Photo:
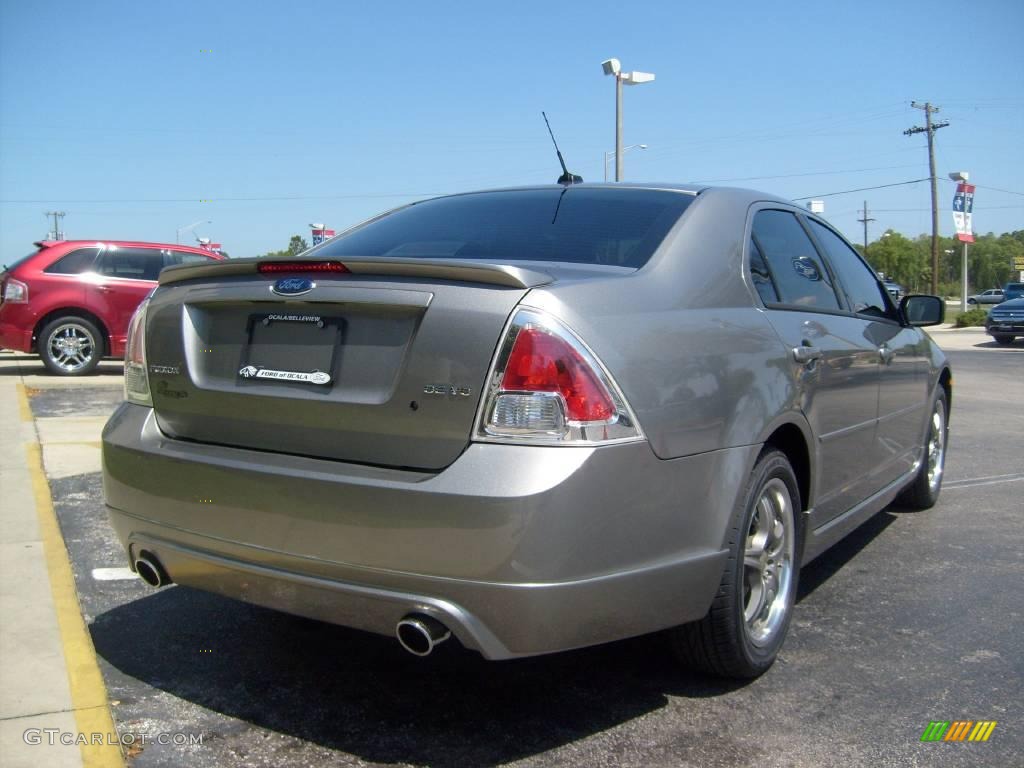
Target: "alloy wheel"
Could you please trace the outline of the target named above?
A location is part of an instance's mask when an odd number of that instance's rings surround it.
[[[65,323],[56,327],[50,334],[46,341],[46,347],[50,357],[57,367],[68,373],[75,373],[87,367],[97,353],[97,342],[89,330],[76,323]]]
[[[794,566],[794,545],[795,535],[792,499],[787,485],[780,478],[772,478],[762,487],[748,528],[744,558],[744,623],[749,640],[760,648],[771,643],[784,624],[789,606]]]

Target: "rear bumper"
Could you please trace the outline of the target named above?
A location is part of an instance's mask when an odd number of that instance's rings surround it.
[[[447,469],[431,475],[171,440],[159,432],[151,409],[125,404],[114,414],[103,433],[104,485],[112,523],[131,560],[143,550],[155,555],[175,582],[292,613],[389,635],[407,612],[427,613],[445,623],[464,645],[496,659],[558,651],[645,633],[699,618],[707,612],[727,558],[722,546],[738,491],[756,456],[757,446],[724,450],[671,461],[658,460],[645,442],[595,448],[533,447],[473,444]]]
[[[26,352],[32,352],[32,330],[36,321],[27,304],[19,303],[15,304],[0,304],[0,348]]]

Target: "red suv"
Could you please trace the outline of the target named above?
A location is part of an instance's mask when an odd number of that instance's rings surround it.
[[[93,371],[102,357],[123,357],[128,323],[137,306],[155,285],[162,268],[166,266],[223,259],[220,255],[190,246],[120,241],[39,241],[38,250],[0,270],[0,347],[26,352],[37,352],[48,369],[57,375],[84,375]]]

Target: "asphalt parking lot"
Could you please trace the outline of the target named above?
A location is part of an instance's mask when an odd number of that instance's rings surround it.
[[[1024,623],[1024,340],[1002,348],[978,331],[936,333],[954,367],[955,386],[945,489],[937,507],[923,514],[886,510],[803,571],[795,620],[779,661],[769,673],[750,684],[724,683],[677,669],[658,635],[553,656],[493,663],[448,642],[427,660],[409,656],[392,639],[309,621],[179,587],[154,590],[116,570],[126,565],[104,513],[95,429],[121,399],[116,366],[74,385],[35,375],[30,359],[15,364],[0,355],[0,375],[22,375],[39,434],[53,501],[68,549],[81,605],[102,670],[114,719],[121,733],[201,733],[202,745],[150,745],[127,758],[135,766],[212,766],[405,765],[637,766],[1019,765],[1024,746],[1021,627]],[[999,723],[986,743],[921,743],[921,734],[931,720],[990,720]],[[46,441],[57,423],[77,425],[79,438]]]

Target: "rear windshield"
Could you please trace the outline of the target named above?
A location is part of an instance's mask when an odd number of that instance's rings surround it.
[[[694,198],[686,193],[630,188],[622,189],[573,187],[485,192],[433,199],[402,208],[332,240],[316,251],[317,257],[378,256],[413,258],[470,259],[500,262],[519,261],[546,261],[619,266],[638,268],[644,265],[672,226]]]

